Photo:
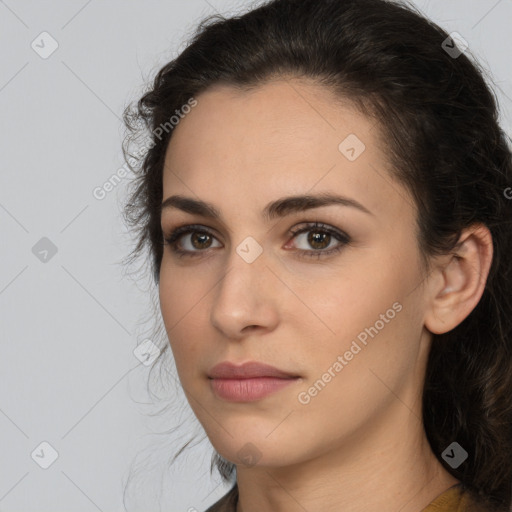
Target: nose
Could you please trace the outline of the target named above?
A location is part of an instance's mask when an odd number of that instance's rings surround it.
[[[263,332],[272,331],[276,327],[279,317],[277,307],[278,299],[277,288],[279,280],[275,276],[267,267],[263,252],[254,262],[248,263],[234,250],[228,262],[227,270],[216,287],[211,312],[211,324],[227,338],[232,339],[240,339],[248,334],[252,334],[255,329]]]

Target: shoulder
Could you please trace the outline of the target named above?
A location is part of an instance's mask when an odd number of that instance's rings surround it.
[[[236,506],[238,499],[238,488],[236,484],[235,484],[230,491],[226,494],[219,500],[207,509],[205,512],[236,512]]]
[[[461,483],[449,488],[430,503],[422,512],[503,512],[503,510],[494,506],[466,488]]]
[[[431,502],[422,512],[505,512],[504,510],[494,506],[462,486],[463,485],[459,484],[448,489]],[[227,493],[204,512],[236,512],[236,507],[238,499],[238,488],[236,484]]]

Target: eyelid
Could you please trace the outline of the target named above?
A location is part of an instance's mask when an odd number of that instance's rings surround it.
[[[328,233],[340,239],[347,241],[351,240],[349,235],[343,231],[328,224],[321,222],[316,221],[314,222],[307,222],[301,227],[295,227],[290,229],[288,233],[294,237],[305,232],[316,230]]]
[[[181,224],[171,229],[169,235],[165,235],[165,230],[161,230],[164,234],[164,245],[170,245],[172,249],[180,239],[186,235],[194,233],[198,233],[205,234],[214,238],[218,239],[217,235],[213,234],[214,229],[202,225],[196,224],[188,224],[184,223],[186,224]],[[194,252],[195,253],[205,252],[209,249],[202,251],[184,251],[182,252],[190,253]],[[177,249],[175,252],[179,252]]]

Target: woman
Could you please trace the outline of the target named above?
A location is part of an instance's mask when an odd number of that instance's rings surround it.
[[[132,257],[148,246],[166,332],[185,396],[216,451],[214,462],[226,482],[235,482],[230,492],[208,511],[357,511],[510,510],[512,488],[511,217],[512,158],[504,133],[497,123],[497,106],[479,68],[446,32],[405,5],[383,0],[274,0],[230,20],[217,15],[202,23],[190,46],[159,71],[151,90],[124,116],[128,127],[138,134],[142,123],[151,133],[147,149],[132,167],[139,177],[125,212],[127,220],[140,236]]]

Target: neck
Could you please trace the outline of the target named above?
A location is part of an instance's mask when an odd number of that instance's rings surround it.
[[[397,414],[394,421],[380,421],[373,423],[371,431],[357,432],[349,439],[344,439],[342,446],[308,460],[301,460],[289,465],[277,467],[237,467],[237,481],[239,493],[237,512],[286,512],[292,510],[302,510],[310,512],[385,512],[418,512],[446,490],[460,482],[445,469],[432,452],[421,422],[414,411],[405,408],[403,403],[396,401]]]

